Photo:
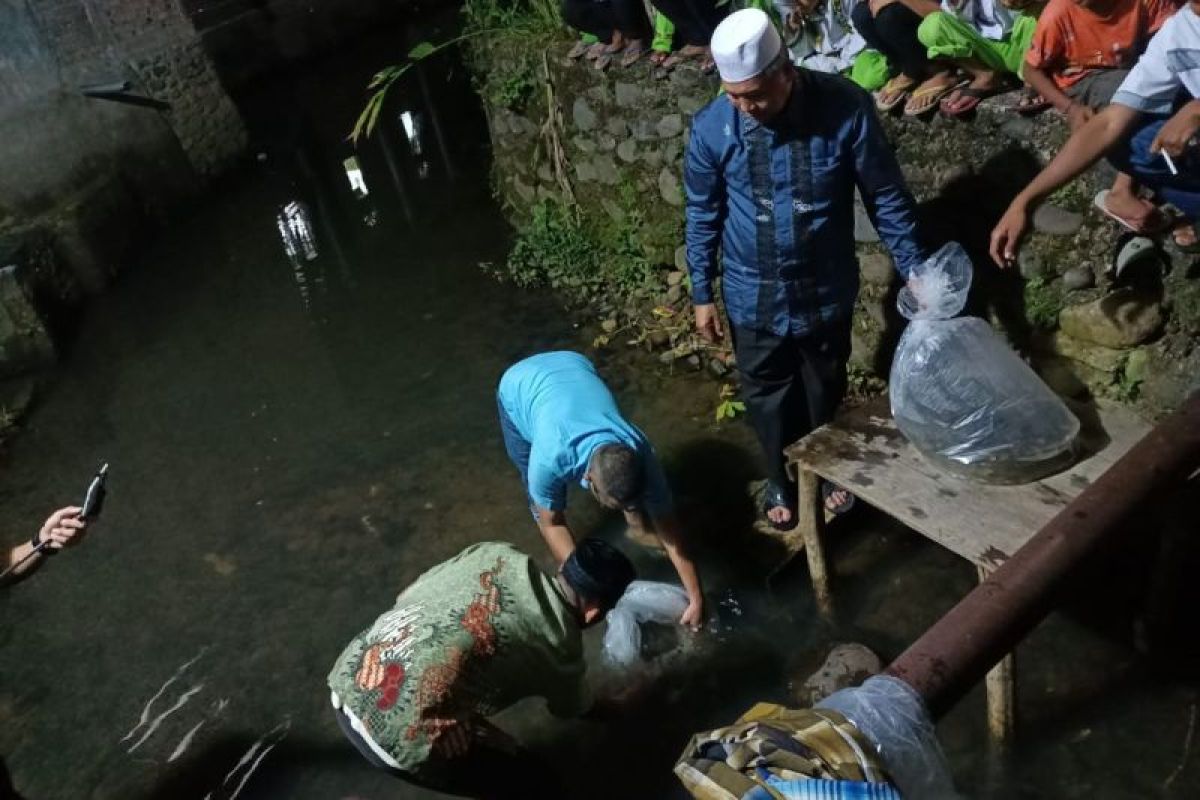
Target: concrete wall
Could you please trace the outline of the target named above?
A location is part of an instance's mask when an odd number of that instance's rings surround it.
[[[1053,112],[1032,121],[1013,113],[1013,96],[986,102],[973,122],[889,119],[885,122],[908,181],[921,206],[923,229],[933,244],[953,239],[964,243],[977,265],[971,312],[990,319],[1031,360],[1054,387],[1065,394],[1093,393],[1141,403],[1152,412],[1174,407],[1200,376],[1200,278],[1194,261],[1174,251],[1132,270],[1132,286],[1116,286],[1110,268],[1118,233],[1090,207],[1093,193],[1111,182],[1112,172],[1101,167],[1050,199],[1039,214],[1018,270],[999,272],[986,256],[988,234],[1009,200],[1066,139],[1065,125]],[[645,65],[602,73],[561,59],[568,43],[552,45],[548,68],[563,122],[557,133],[567,165],[559,176],[543,128],[547,106],[537,60],[537,90],[515,106],[496,87],[514,86],[530,64],[520,48],[477,47],[475,68],[487,101],[495,154],[494,185],[519,230],[536,202],[562,202],[564,176],[585,217],[600,219],[630,213],[614,200],[634,197],[644,252],[662,265],[660,285],[646,299],[686,315],[689,303],[682,286],[682,158],[691,115],[716,94],[717,82],[685,68],[665,80],[652,80]],[[887,378],[894,346],[903,325],[893,305],[899,281],[887,253],[861,209],[856,226],[863,286],[855,319],[853,369],[859,378]],[[663,360],[685,357],[698,368],[711,354],[696,350],[686,326],[674,325],[669,334],[650,341],[664,348]],[[615,316],[637,316],[637,311],[620,302],[596,310],[604,330],[617,328]],[[718,359],[709,359],[713,372],[723,374]]]

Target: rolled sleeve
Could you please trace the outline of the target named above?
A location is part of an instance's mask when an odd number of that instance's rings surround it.
[[[851,135],[857,183],[866,210],[880,237],[888,247],[900,272],[906,276],[926,255],[918,242],[915,200],[908,189],[897,161],[874,110],[865,100],[869,97],[863,92],[864,101],[855,118]]]
[[[1170,68],[1170,53],[1166,52],[1165,39],[1168,31],[1164,30],[1152,38],[1146,51],[1121,84],[1110,102],[1122,105],[1147,114],[1169,114],[1182,87],[1182,83],[1177,72]]]
[[[698,119],[693,127],[686,155],[684,173],[686,196],[686,245],[687,261],[692,287],[692,300],[697,306],[712,303],[714,299],[713,283],[717,273],[717,259],[718,245],[721,234],[725,203],[725,184],[720,168],[705,145],[701,133],[703,125]]]

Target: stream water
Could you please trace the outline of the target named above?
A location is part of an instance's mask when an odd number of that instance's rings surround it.
[[[192,215],[155,235],[113,290],[89,303],[74,344],[0,462],[0,527],[8,542],[24,538],[49,510],[74,501],[101,460],[112,464],[111,492],[104,516],[84,545],[60,557],[0,600],[0,747],[18,788],[30,798],[361,798],[433,798],[370,769],[343,738],[330,713],[324,678],[339,650],[417,574],[476,540],[503,539],[544,556],[494,419],[494,383],[512,360],[546,348],[589,349],[590,339],[549,296],[496,284],[477,265],[503,259],[511,235],[487,191],[484,119],[460,66],[447,58],[403,86],[384,117],[383,140],[362,148],[358,197],[344,161],[354,153],[345,142],[371,71],[394,57],[403,32],[389,32],[344,56],[317,61],[240,97],[261,156],[244,175],[218,187]],[[745,485],[759,474],[759,458],[746,426],[712,421],[718,386],[702,374],[670,374],[651,355],[635,350],[592,353],[629,416],[646,430],[663,454],[689,529],[697,537],[713,615],[709,629],[644,706],[615,723],[551,720],[536,701],[506,711],[501,723],[574,775],[578,798],[681,797],[670,768],[692,732],[728,723],[755,701],[789,702],[789,684],[815,667],[832,641],[862,641],[890,659],[950,607],[975,581],[969,566],[869,511],[849,522],[832,543],[841,624],[836,630],[817,625],[802,559],[766,591]],[[1194,683],[1138,658],[1102,605],[1087,603],[1092,613],[1055,615],[1019,651],[1021,741],[1006,761],[988,758],[979,689],[944,720],[939,729],[964,795],[1004,797],[1195,797],[1200,768],[1183,753],[1197,698]],[[670,577],[665,561],[623,540],[617,522],[580,494],[570,505],[577,526],[621,541],[649,577]]]

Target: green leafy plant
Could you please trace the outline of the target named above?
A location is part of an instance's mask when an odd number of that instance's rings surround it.
[[[471,39],[481,38],[512,39],[527,41],[543,39],[562,29],[562,21],[557,3],[552,0],[466,0],[463,5],[464,27],[462,33],[440,43],[422,41],[411,48],[404,63],[387,66],[373,76],[367,87],[372,92],[354,126],[349,138],[356,143],[364,135],[369,136],[375,127],[390,88],[416,64],[446,49]],[[527,88],[519,81],[504,89],[508,93],[521,92],[527,98],[533,87],[532,81]]]
[[[730,383],[723,383],[719,391],[719,401],[715,411],[715,421],[732,420],[746,410],[744,402],[736,399],[737,393],[736,387]]]
[[[1061,289],[1055,284],[1043,277],[1038,276],[1026,281],[1024,291],[1025,313],[1029,321],[1041,328],[1051,330],[1057,327],[1059,315],[1065,304]]]

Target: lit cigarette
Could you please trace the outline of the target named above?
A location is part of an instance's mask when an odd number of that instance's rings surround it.
[[[1168,167],[1168,168],[1173,176],[1178,176],[1179,173],[1169,154],[1164,150],[1160,151],[1160,152]]]

